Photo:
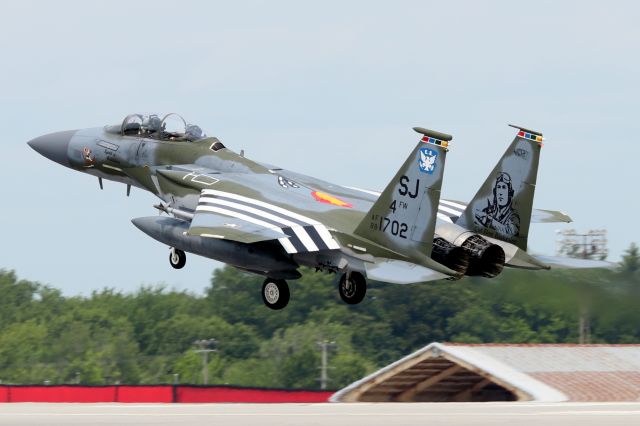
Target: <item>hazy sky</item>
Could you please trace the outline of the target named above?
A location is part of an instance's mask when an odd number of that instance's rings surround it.
[[[535,207],[564,210],[576,220],[572,225],[533,225],[530,248],[537,253],[554,254],[556,230],[575,226],[579,231],[607,227],[611,260],[616,261],[631,242],[640,242],[638,227],[640,56],[640,7],[637,2],[477,1],[300,2],[296,1],[173,2],[147,1],[3,2],[0,29],[0,121],[3,131],[3,165],[0,169],[2,222],[0,268],[14,269],[20,277],[47,283],[71,295],[108,287],[130,291],[142,284],[166,283],[170,287],[200,292],[208,285],[212,269],[220,264],[192,255],[181,272],[168,266],[168,248],[146,236],[129,223],[131,218],[155,214],[153,196],[135,188],[127,199],[124,185],[108,182],[100,192],[97,180],[50,162],[25,145],[28,140],[49,132],[118,123],[131,112],[178,112],[220,138],[230,149],[244,149],[248,157],[339,183],[373,189],[385,187],[418,139],[410,127],[418,125],[453,134],[442,195],[447,198],[469,201],[515,135],[506,123],[516,123],[545,133]]]

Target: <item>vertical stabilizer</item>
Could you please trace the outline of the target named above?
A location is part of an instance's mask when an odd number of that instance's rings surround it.
[[[422,258],[431,254],[437,210],[439,201],[447,148],[452,136],[441,133],[416,127],[415,131],[424,135],[393,179],[387,186],[355,231],[359,235],[408,257]]]
[[[481,234],[511,243],[522,249],[526,250],[541,147],[543,138],[541,133],[517,126],[509,125],[519,130],[515,138],[489,176],[456,222],[456,224]]]

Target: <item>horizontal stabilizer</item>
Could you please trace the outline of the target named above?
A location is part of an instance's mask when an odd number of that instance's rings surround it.
[[[570,223],[573,221],[571,217],[564,213],[560,211],[547,210],[537,209],[533,209],[532,214],[531,223]]]
[[[512,268],[526,269],[531,270],[551,269],[551,266],[546,263],[541,261],[535,257],[525,251],[521,249],[517,249],[514,254],[507,262],[505,265]],[[494,240],[494,242],[498,242],[500,240]]]
[[[553,269],[580,269],[599,268],[612,269],[618,266],[616,263],[600,260],[582,259],[555,256],[533,255],[535,259],[548,265]]]
[[[407,284],[425,282],[449,278],[450,276],[433,270],[426,267],[411,263],[398,260],[388,259],[376,259],[376,263],[365,263],[367,279],[394,284]]]
[[[456,223],[457,219],[461,216],[468,204],[460,201],[441,199],[438,208],[438,217],[448,222]],[[554,210],[534,209],[532,210],[531,223],[569,223],[573,222],[572,218],[563,212]]]

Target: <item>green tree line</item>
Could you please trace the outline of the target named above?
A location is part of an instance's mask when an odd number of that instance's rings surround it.
[[[18,278],[14,271],[0,270],[0,380],[4,383],[150,384],[155,383],[203,383],[202,357],[194,351],[194,340],[214,338],[219,342],[208,363],[209,383],[288,388],[319,388],[320,351],[317,342],[325,339],[336,342],[329,355],[329,387],[337,389],[431,342],[446,341],[473,343],[487,342],[578,343],[580,314],[588,313],[591,343],[640,343],[640,255],[636,246],[632,244],[616,270],[562,270],[534,272],[508,269],[495,279],[474,278],[409,285],[370,284],[366,299],[359,305],[347,306],[338,298],[335,277],[305,269],[302,279],[290,282],[291,300],[286,309],[273,312],[263,305],[260,294],[262,279],[227,267],[215,270],[204,296],[158,286],[142,287],[130,294],[108,289],[94,292],[88,297],[64,297],[58,289]]]

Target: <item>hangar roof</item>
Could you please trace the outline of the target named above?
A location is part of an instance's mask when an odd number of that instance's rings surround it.
[[[332,401],[482,401],[499,400],[572,401],[613,401],[636,400],[640,399],[640,345],[505,344],[479,344],[433,343],[333,394]]]

